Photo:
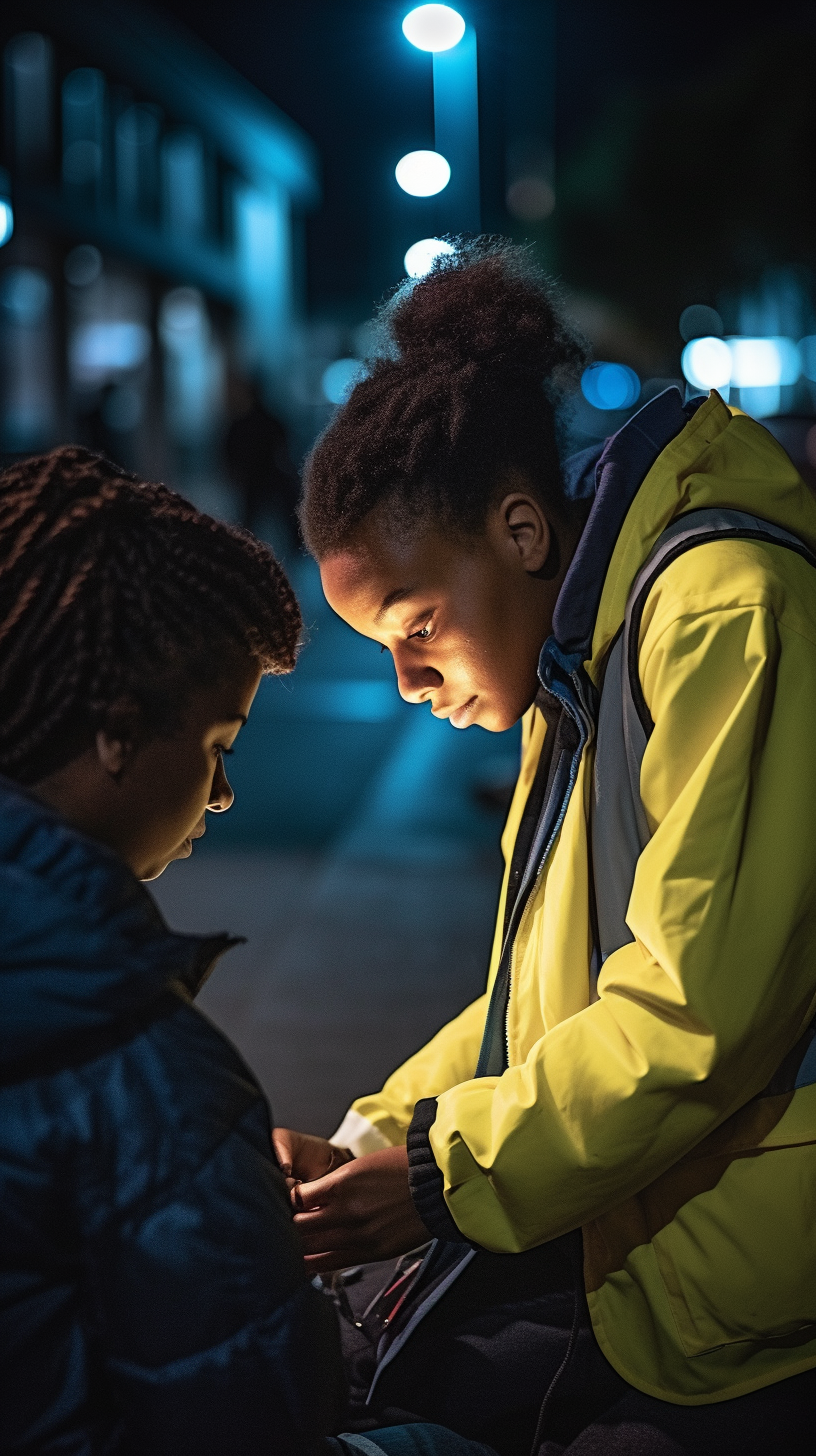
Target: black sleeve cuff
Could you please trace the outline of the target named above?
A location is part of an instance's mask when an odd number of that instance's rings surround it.
[[[409,1166],[409,1185],[416,1211],[430,1233],[435,1237],[448,1242],[469,1243],[456,1224],[445,1202],[443,1176],[435,1161],[429,1140],[429,1132],[437,1115],[437,1102],[435,1098],[426,1098],[417,1102],[406,1140]]]

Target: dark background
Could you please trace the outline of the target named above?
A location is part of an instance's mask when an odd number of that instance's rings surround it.
[[[800,267],[811,281],[816,260],[816,5],[796,0],[735,6],[692,0],[677,6],[585,0],[470,0],[458,8],[478,29],[483,228],[534,241],[544,261],[575,291],[604,303],[606,322],[594,327],[613,331],[618,356],[643,369],[677,373],[678,315],[688,303],[716,303],[724,293],[755,284],[770,266]],[[405,230],[422,237],[421,217],[432,225],[433,200],[405,199],[393,183],[393,166],[402,152],[432,143],[431,59],[404,42],[399,26],[408,6],[386,0],[172,0],[159,8],[183,22],[299,122],[317,143],[324,167],[324,202],[307,224],[307,294],[311,311],[357,320],[401,277]],[[532,228],[513,221],[505,207],[508,160],[519,137],[549,134],[554,147],[556,207],[551,219]]]
[[[281,553],[303,607],[306,641],[292,678],[265,680],[229,766],[237,801],[228,815],[214,818],[191,860],[171,866],[153,889],[171,924],[194,932],[229,930],[248,939],[227,957],[202,993],[201,1004],[231,1036],[263,1081],[280,1123],[332,1132],[352,1097],[378,1087],[390,1070],[484,988],[501,867],[498,846],[503,814],[518,766],[518,733],[459,732],[399,700],[390,659],[333,615],[279,498],[260,519],[250,514],[228,441],[247,415],[248,360],[241,354],[239,302],[211,291],[196,271],[202,239],[173,263],[156,196],[145,214],[86,209],[76,221],[53,159],[43,209],[14,175],[16,228],[0,257],[0,403],[15,383],[11,338],[39,371],[29,392],[39,404],[53,385],[54,410],[39,436],[3,446],[23,453],[72,437],[101,448],[147,478],[163,478],[208,510],[251,525]],[[689,304],[718,308],[715,333],[816,340],[816,84],[816,3],[606,3],[602,0],[462,0],[458,7],[478,35],[482,228],[528,243],[563,284],[567,309],[589,337],[597,360],[636,370],[638,388],[625,408],[598,407],[576,391],[570,428],[576,446],[611,435],[648,398],[681,378],[680,314]],[[365,322],[382,296],[403,280],[406,247],[445,230],[445,198],[408,198],[396,185],[393,167],[405,152],[434,145],[432,62],[401,35],[407,0],[138,0],[141,35],[196,80],[201,135],[222,104],[247,117],[227,75],[211,83],[193,34],[269,98],[312,139],[322,176],[322,198],[295,223],[296,288],[283,383],[271,372],[256,409],[287,438],[289,459],[276,467],[292,492],[296,464],[333,411],[325,371],[365,355]],[[86,0],[8,0],[0,15],[0,39],[30,31],[55,32],[53,155],[57,155],[58,86],[75,66],[102,66],[115,106],[160,102],[166,132],[190,120],[169,89],[154,96],[150,74],[125,77],[93,47],[113,17],[116,41],[126,48],[133,15],[125,0],[110,0],[102,11]],[[151,353],[82,407],[68,365],[79,296],[65,271],[76,245],[98,244],[111,299],[93,318],[116,320],[114,289],[136,289]],[[172,378],[160,312],[179,285],[197,300],[225,375],[197,440],[173,437],[167,406]],[[763,419],[816,483],[816,364],[784,391],[742,391],[734,402]],[[17,276],[50,288],[53,311],[29,336],[4,291]],[[531,172],[553,190],[554,208],[536,222],[519,220],[509,189]],[[206,247],[227,247],[233,162],[220,155],[221,212],[212,206]],[[127,426],[106,412],[117,391],[145,398],[143,421]],[[263,277],[290,279],[271,252]],[[266,115],[267,139],[283,121]]]

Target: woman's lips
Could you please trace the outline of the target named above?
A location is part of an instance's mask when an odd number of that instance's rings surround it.
[[[460,729],[466,727],[472,718],[473,712],[477,699],[476,694],[463,705],[452,712],[449,717],[450,723],[456,728]]]

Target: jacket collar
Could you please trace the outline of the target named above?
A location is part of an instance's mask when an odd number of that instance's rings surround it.
[[[594,627],[606,574],[624,519],[648,471],[668,444],[681,432],[704,398],[696,398],[684,407],[678,389],[672,387],[648,402],[611,438],[568,459],[564,468],[567,492],[574,499],[593,498],[588,518],[557,599],[553,617],[553,635],[562,654],[589,657]]]
[[[150,894],[121,860],[107,848],[81,834],[25,789],[0,775],[0,990],[3,1012],[0,1022],[0,1063],[30,1055],[57,1040],[99,1028],[141,1009],[172,985],[180,983],[188,995],[196,993],[220,953],[236,941],[226,935],[198,936],[175,934],[167,926]]]

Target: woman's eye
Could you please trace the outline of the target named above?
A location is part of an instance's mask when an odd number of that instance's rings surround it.
[[[431,634],[431,627],[429,623],[427,625],[415,632],[410,634],[410,638],[422,641],[427,640]]]
[[[219,744],[215,744],[214,747],[215,754],[222,757],[225,756],[229,756],[233,754],[235,750]]]

